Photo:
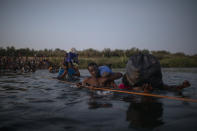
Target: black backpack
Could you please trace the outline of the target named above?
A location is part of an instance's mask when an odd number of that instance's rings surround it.
[[[126,68],[126,72],[124,77],[122,78],[125,79],[126,79],[129,86],[133,87],[134,86],[141,86],[146,83],[151,85],[154,88],[158,88],[162,86],[163,85],[162,78],[161,67],[159,61],[153,55],[149,54],[137,53],[139,54],[133,54],[135,55],[131,56],[127,63]],[[123,81],[124,83],[124,80]]]

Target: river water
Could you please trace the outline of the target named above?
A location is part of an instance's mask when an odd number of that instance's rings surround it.
[[[107,91],[95,91],[83,88],[84,89],[78,89],[75,85],[71,85],[51,78],[58,74],[50,74],[47,70],[38,70],[34,73],[19,74],[9,73],[0,74],[0,130],[3,131],[32,131],[36,130],[57,131],[109,131],[113,130],[117,131],[154,130],[158,131],[169,130],[176,130],[183,131],[185,130],[196,131],[197,127],[197,103],[188,102],[159,98],[131,95],[120,93],[115,93]],[[167,68],[162,69],[163,75],[163,81],[167,84],[179,84],[185,80],[189,80],[192,85],[181,92],[158,91],[154,92],[155,94],[188,98],[197,99],[197,68]],[[82,76],[80,80],[89,75],[87,70],[80,70]],[[124,73],[124,69],[117,69],[113,71],[119,71]],[[120,83],[120,79],[115,82]]]

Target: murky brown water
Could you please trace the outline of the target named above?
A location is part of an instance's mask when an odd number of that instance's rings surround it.
[[[0,130],[35,131],[33,130],[62,131],[67,130],[71,131],[88,130],[92,131],[115,130],[162,130],[196,130],[197,126],[197,103],[186,102],[173,100],[152,98],[153,97],[147,97],[102,91],[93,91],[86,89],[79,89],[72,85],[69,85],[57,80],[51,78],[58,74],[51,74],[46,70],[39,70],[34,73],[21,74],[7,73],[0,75]],[[182,93],[176,93],[165,91],[157,91],[156,94],[190,98],[197,99],[197,68],[189,69],[183,69],[171,68],[169,69],[163,69],[164,82],[168,84],[178,84],[185,80],[189,80],[192,85],[191,87],[183,90]],[[87,70],[80,70],[82,75],[81,81],[84,77],[89,75]],[[124,70],[117,69],[115,70],[124,72]],[[117,83],[121,83],[118,79]]]

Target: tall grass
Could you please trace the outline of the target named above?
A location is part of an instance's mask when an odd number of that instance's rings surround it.
[[[168,58],[160,60],[161,66],[164,67],[197,67],[197,59],[195,58],[181,57],[171,57],[173,58]]]
[[[81,69],[85,69],[86,67],[87,69],[88,63],[93,62],[97,63],[99,65],[111,65],[112,68],[125,68],[127,62],[129,58],[127,57],[88,57],[79,57],[79,68]],[[172,58],[167,57],[160,60],[161,66],[164,67],[197,67],[197,58],[195,57],[170,57]],[[60,65],[62,63],[64,58],[62,57],[50,57],[49,60],[50,61],[55,64],[58,65]]]
[[[79,58],[79,63],[80,63],[79,67],[82,68],[87,68],[88,63],[93,62],[97,63],[99,65],[111,65],[112,68],[124,68],[128,60],[128,58],[124,57],[98,57],[96,58]]]

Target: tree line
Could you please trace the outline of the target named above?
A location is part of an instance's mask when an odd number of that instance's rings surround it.
[[[141,50],[137,48],[133,47],[134,48],[124,50],[120,49],[111,50],[110,48],[106,48],[101,51],[91,48],[80,51],[78,51],[79,56],[82,57],[127,57],[131,56],[136,53],[142,52],[143,53],[150,53],[157,57],[159,59],[168,58],[173,56],[186,57],[196,57],[197,55],[197,54],[190,56],[185,54],[181,52],[175,53],[171,53],[167,51],[163,50],[157,51],[150,51],[146,49]],[[51,49],[37,50],[27,48],[23,48],[17,49],[16,48],[12,46],[10,48],[9,46],[5,48],[0,47],[0,56],[30,56],[30,57],[34,56],[43,57],[41,56],[48,57],[63,57],[67,51],[57,48],[55,50]]]
[[[86,66],[88,61],[97,60],[98,60],[98,62],[102,64],[103,62],[105,65],[105,62],[110,61],[112,65],[116,63],[115,67],[120,67],[125,66],[125,64],[129,57],[136,53],[142,52],[143,53],[149,53],[153,55],[160,60],[162,67],[197,67],[197,54],[191,55],[187,55],[182,52],[172,53],[168,51],[163,50],[155,51],[150,51],[146,49],[141,50],[137,48],[134,47],[129,49],[124,50],[120,49],[111,50],[110,48],[106,48],[100,51],[92,48],[87,49],[78,51],[79,59],[82,63],[85,63],[83,67],[85,67]],[[42,57],[57,58],[54,60],[58,63],[60,61],[56,59],[61,58],[65,56],[66,51],[58,48],[54,49],[34,50],[35,49],[23,48],[17,49],[13,46],[9,47],[9,46],[5,48],[0,47],[0,57],[4,56],[15,57],[19,56],[32,57]]]

